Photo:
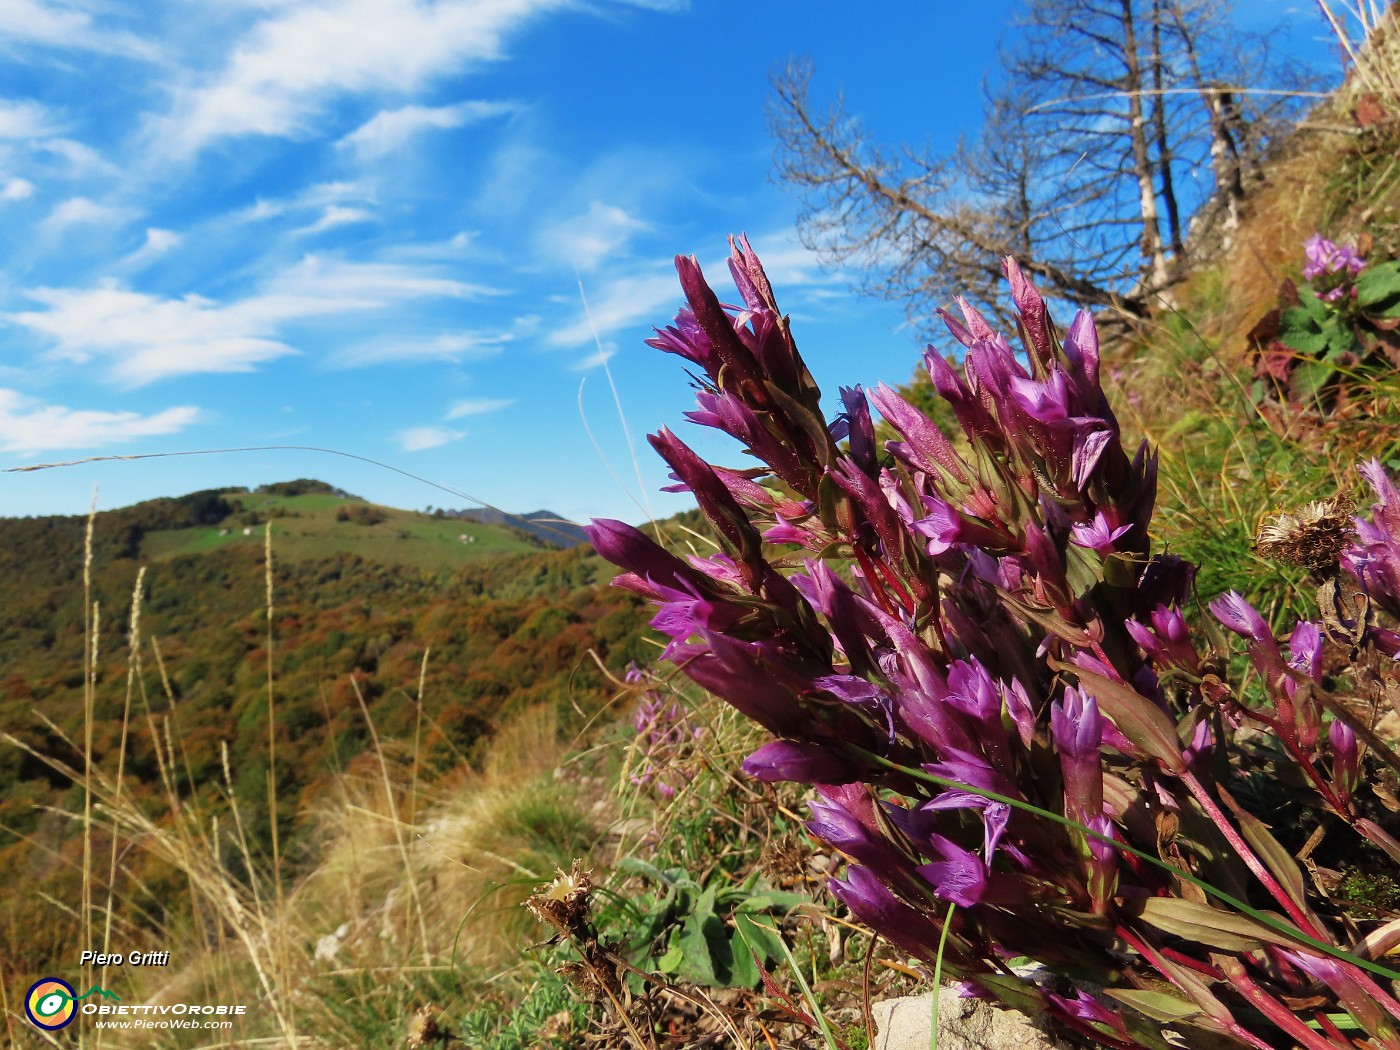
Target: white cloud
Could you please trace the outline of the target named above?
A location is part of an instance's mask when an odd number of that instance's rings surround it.
[[[382,156],[398,149],[414,135],[424,130],[460,128],[492,117],[512,113],[517,107],[511,102],[466,101],[458,104],[438,107],[406,106],[398,109],[382,111],[341,140],[337,145],[352,148],[364,159]]]
[[[465,399],[454,402],[449,408],[445,416],[446,420],[451,420],[493,412],[508,407],[517,401],[513,397],[503,399]]]
[[[341,226],[372,221],[374,217],[372,212],[366,209],[339,205],[328,205],[323,211],[320,217],[314,222],[292,232],[297,235],[314,235]]]
[[[57,232],[76,225],[120,225],[133,216],[131,209],[98,203],[86,197],[75,197],[64,201],[57,205],[43,223],[50,232]]]
[[[587,271],[593,270],[604,260],[622,250],[633,235],[648,228],[648,224],[630,215],[619,207],[594,200],[587,211],[541,230],[537,238],[541,253],[551,259]]]
[[[435,426],[420,426],[406,429],[396,433],[393,438],[402,452],[422,451],[443,446],[464,437],[466,433]]]
[[[200,410],[190,406],[173,408],[148,416],[133,412],[70,409],[61,405],[44,404],[13,390],[0,388],[0,449],[14,453],[33,453],[56,450],[98,448],[135,439],[176,433],[196,421]]]
[[[549,345],[557,347],[574,347],[593,343],[595,331],[599,339],[626,327],[644,321],[656,324],[667,322],[683,298],[674,271],[652,275],[637,275],[616,279],[604,285],[601,290],[585,288],[591,309],[586,315],[581,305],[574,321],[556,328],[547,339]]]
[[[105,159],[99,152],[82,143],[64,137],[44,140],[38,147],[41,151],[53,154],[68,162],[73,175],[95,175],[118,176],[123,174],[122,169]]]
[[[85,289],[36,289],[27,294],[45,309],[10,314],[7,319],[50,339],[55,356],[77,363],[105,360],[110,377],[132,387],[175,375],[252,371],[259,364],[296,352],[280,335],[280,328],[289,322],[324,316],[340,316],[353,311],[372,311],[419,298],[471,298],[493,292],[405,266],[346,262],[309,256],[271,279],[261,293],[225,305],[193,294],[176,300],[123,289],[110,280]]]
[[[122,260],[125,266],[134,268],[143,266],[179,246],[183,238],[176,232],[149,226],[146,231],[146,239],[142,246]]]
[[[571,366],[571,371],[590,371],[603,365],[616,356],[617,350],[615,346],[610,346],[596,351]]]
[[[46,3],[41,0],[0,0],[0,39],[67,49],[119,54],[148,59],[156,57],[156,49],[132,33],[109,26],[95,26],[89,14],[67,4]]]
[[[335,363],[347,367],[399,362],[428,361],[458,362],[467,359],[478,360],[496,356],[516,337],[512,331],[502,332],[456,332],[443,334],[429,338],[387,338],[366,342],[349,348],[336,354]]]
[[[34,194],[35,188],[33,184],[27,180],[19,177],[10,177],[0,188],[0,200],[7,201],[16,201],[26,199]]]
[[[33,101],[0,99],[0,139],[14,139],[21,140],[45,137],[54,134],[55,130],[45,106]],[[2,11],[4,0],[0,0],[0,11]]]
[[[281,9],[258,24],[237,45],[224,69],[207,85],[184,93],[163,130],[165,139],[176,154],[187,155],[220,138],[245,134],[296,136],[312,133],[325,105],[336,96],[377,91],[409,93],[435,77],[502,58],[506,37],[540,12],[563,6],[565,0],[325,0]]]
[[[237,213],[236,218],[244,222],[256,222],[276,217],[292,211],[309,210],[326,210],[344,206],[348,203],[374,203],[375,197],[372,187],[360,182],[335,181],[326,183],[313,184],[295,196],[283,199],[258,199],[255,204]]]
[[[79,364],[99,358],[108,360],[111,375],[121,382],[135,386],[174,374],[248,372],[254,365],[294,351],[274,337],[275,321],[239,304],[224,306],[194,295],[176,300],[125,290],[109,282],[94,289],[38,289],[28,294],[47,309],[13,314],[9,319],[53,339],[57,356]]]

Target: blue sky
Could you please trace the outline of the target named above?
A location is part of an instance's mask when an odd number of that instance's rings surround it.
[[[907,379],[921,350],[897,306],[850,295],[851,274],[823,270],[794,237],[797,202],[774,184],[763,112],[769,75],[792,54],[812,57],[820,96],[841,89],[878,138],[946,146],[976,129],[980,92],[1013,0],[970,5],[904,0],[857,6],[819,0],[63,0],[0,0],[0,468],[94,456],[268,445],[315,445],[381,461],[515,511],[547,507],[575,519],[673,512],[687,501],[657,492],[665,477],[642,435],[664,423],[676,426],[692,400],[680,362],[641,345],[680,305],[671,257],[693,252],[718,285],[727,234],[748,231],[822,387]],[[464,500],[359,461],[300,451],[126,461],[0,476],[0,514],[82,513],[99,484],[101,507],[204,488],[316,476],[376,501],[407,507],[468,505]],[[1252,0],[1238,17],[1249,26],[1290,19],[1289,47],[1320,58],[1323,29],[1307,4]],[[680,430],[702,453],[735,460],[728,447],[688,424]],[[615,388],[640,460],[640,485],[611,388]]]

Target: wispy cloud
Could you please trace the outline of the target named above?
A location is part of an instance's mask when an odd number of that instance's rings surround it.
[[[12,314],[8,319],[51,340],[55,356],[81,364],[100,358],[107,363],[108,374],[119,383],[135,386],[178,374],[249,372],[257,365],[296,352],[279,331],[286,323],[356,311],[372,311],[419,298],[472,298],[493,293],[492,289],[466,284],[408,266],[350,262],[309,256],[276,276],[260,293],[225,304],[192,294],[176,300],[125,289],[109,279],[92,288],[40,288],[27,295],[45,308]]]
[[[198,420],[200,410],[191,406],[173,408],[151,415],[120,411],[82,410],[44,403],[13,390],[0,388],[0,449],[14,453],[34,453],[59,450],[100,448],[136,439],[176,433]]]
[[[131,32],[108,25],[95,25],[91,15],[74,5],[46,3],[41,0],[3,0],[0,4],[0,38],[23,44],[46,46],[66,50],[79,50],[126,55],[146,59],[156,58],[156,48]]]
[[[44,221],[45,228],[51,232],[60,232],[72,226],[83,225],[118,226],[123,224],[134,216],[134,211],[129,208],[100,203],[85,197],[73,197],[58,204]]]
[[[595,333],[600,339],[636,323],[666,315],[666,308],[678,305],[681,297],[674,273],[668,271],[651,274],[640,274],[617,278],[595,287],[585,286],[590,308],[586,314],[580,305],[574,319],[551,332],[546,341],[549,346],[568,348],[585,345],[594,341]]]
[[[319,218],[311,224],[293,231],[295,235],[310,236],[341,226],[372,221],[374,217],[373,213],[364,208],[330,205],[325,208]]]
[[[174,231],[151,227],[146,229],[146,237],[142,246],[121,260],[124,266],[131,269],[139,268],[146,265],[182,244],[182,237]]]
[[[422,451],[443,446],[464,437],[466,433],[437,426],[418,426],[399,431],[394,436],[395,442],[401,451],[406,452]]]
[[[298,137],[309,133],[325,106],[336,97],[375,91],[411,92],[433,78],[502,58],[506,38],[538,13],[563,6],[564,0],[326,0],[315,5],[288,6],[257,24],[236,46],[224,69],[210,83],[183,93],[163,132],[175,153],[189,155],[216,139],[246,134]]]
[[[11,176],[0,187],[0,200],[7,201],[16,201],[26,199],[33,195],[35,188],[34,184],[23,178]]]
[[[649,228],[648,224],[634,217],[620,207],[595,200],[584,213],[544,227],[537,238],[541,254],[556,262],[575,267],[582,271],[593,271],[600,263],[622,251],[633,236]]]
[[[398,362],[458,362],[466,360],[480,360],[498,355],[516,337],[511,331],[501,332],[450,332],[427,338],[389,337],[358,344],[335,354],[333,364],[350,367]]]
[[[516,403],[516,398],[504,398],[502,399],[466,399],[455,401],[449,408],[444,418],[448,420],[452,420],[499,411]]]
[[[572,371],[580,372],[591,371],[602,366],[616,356],[617,350],[615,346],[609,346],[588,355],[570,367]]]
[[[382,111],[339,141],[338,145],[353,149],[363,159],[379,157],[397,150],[415,135],[423,131],[461,128],[486,119],[514,112],[518,107],[510,102],[465,101],[453,105],[430,107],[413,105]]]
[[[0,99],[0,139],[25,140],[45,137],[57,134],[57,129],[46,107],[34,101]],[[0,5],[1,13],[4,5]]]

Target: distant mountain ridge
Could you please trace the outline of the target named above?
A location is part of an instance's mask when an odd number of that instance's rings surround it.
[[[491,508],[481,508],[448,512],[450,516],[483,524],[514,528],[534,536],[553,547],[565,549],[589,542],[583,527],[564,519],[556,513],[546,510],[539,510],[523,514],[511,514]]]

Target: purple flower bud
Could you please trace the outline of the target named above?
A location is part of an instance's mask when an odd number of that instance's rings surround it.
[[[1065,690],[1062,701],[1051,705],[1052,739],[1059,755],[1064,784],[1066,814],[1084,823],[1103,814],[1103,787],[1100,751],[1104,730],[1104,723],[1095,700],[1072,686]]]
[[[808,742],[779,739],[764,745],[743,760],[741,767],[745,773],[763,782],[780,782],[787,781],[808,784],[843,784],[853,782],[861,777],[861,769],[826,746]]]
[[[1151,628],[1135,620],[1127,620],[1124,625],[1129,634],[1160,669],[1178,669],[1194,675],[1199,671],[1200,656],[1190,642],[1186,620],[1178,607],[1159,605],[1150,613]]]
[[[870,396],[885,421],[905,438],[905,442],[888,442],[887,447],[895,457],[913,468],[937,476],[941,471],[964,485],[968,480],[967,468],[942,431],[894,390],[881,383]]]
[[[777,735],[801,734],[810,722],[810,716],[799,703],[797,697],[806,684],[805,679],[790,668],[788,658],[771,642],[745,642],[703,629],[700,634],[709,648],[686,661],[685,670],[691,679]]]
[[[805,825],[812,834],[850,858],[887,878],[896,878],[904,865],[903,857],[891,843],[860,820],[844,806],[830,801],[814,801],[808,803],[812,817]]]
[[[1232,591],[1209,603],[1208,608],[1223,625],[1235,633],[1258,644],[1275,644],[1272,633],[1267,623],[1245,598],[1236,592]]]
[[[1344,803],[1349,802],[1361,782],[1359,747],[1355,733],[1347,724],[1339,719],[1334,719],[1329,726],[1328,737],[1332,747],[1332,778],[1339,797]]]
[[[842,387],[839,392],[845,411],[841,417],[846,421],[849,436],[851,457],[865,474],[873,476],[877,470],[873,427],[868,403],[861,386],[852,388]]]
[[[1341,566],[1354,576],[1367,596],[1392,616],[1400,617],[1400,497],[1378,460],[1374,459],[1361,466],[1360,471],[1377,493],[1378,500],[1372,507],[1372,520],[1355,519],[1357,542],[1343,552]]]
[[[1048,370],[1053,359],[1053,344],[1048,316],[1043,299],[1033,284],[1025,278],[1014,258],[1008,256],[1003,262],[1003,270],[1010,284],[1012,296],[1020,313],[1028,343],[1027,352],[1040,362],[1041,369]]]
[[[614,580],[614,585],[637,591],[652,597],[661,597],[660,588],[675,592],[690,593],[697,585],[704,589],[703,578],[693,569],[634,527],[613,519],[595,519],[584,529],[599,556],[630,572]]]
[[[898,898],[871,872],[865,868],[853,865],[847,869],[845,880],[829,879],[828,887],[834,896],[843,903],[857,919],[905,951],[919,958],[932,959],[939,941],[940,927],[923,911],[914,909]]]
[[[1300,621],[1290,636],[1289,648],[1290,652],[1289,665],[1304,674],[1315,682],[1321,682],[1321,662],[1323,643],[1322,632],[1318,626],[1308,621]]]

